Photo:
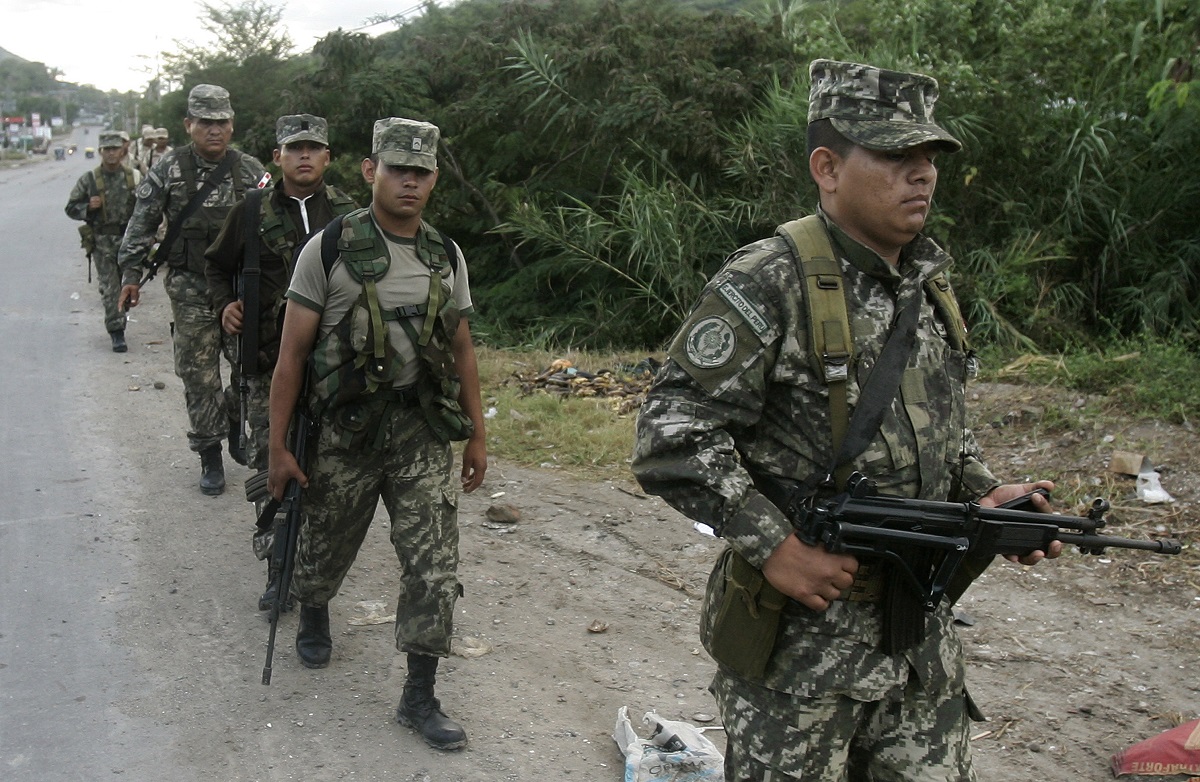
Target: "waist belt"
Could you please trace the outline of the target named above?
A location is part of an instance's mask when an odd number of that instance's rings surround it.
[[[108,226],[94,226],[93,229],[94,234],[99,235],[108,235],[123,236],[125,232],[125,227],[120,225],[112,225]]]
[[[381,389],[371,395],[373,400],[378,400],[397,404],[401,406],[412,407],[420,405],[419,395],[415,385],[411,385],[403,388],[395,388]]]
[[[884,583],[883,567],[879,564],[873,563],[861,563],[851,586],[844,590],[836,599],[854,602],[878,602],[882,599]]]

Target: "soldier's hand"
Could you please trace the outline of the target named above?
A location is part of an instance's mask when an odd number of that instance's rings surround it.
[[[463,461],[460,479],[463,491],[469,493],[475,490],[482,484],[487,467],[486,445],[484,439],[472,437],[465,445],[463,455]]]
[[[88,207],[91,210],[97,210],[101,208],[103,204],[103,200],[101,196],[97,195],[89,198]]]
[[[852,555],[831,553],[822,546],[810,546],[794,535],[789,535],[764,563],[763,574],[776,589],[815,611],[824,611],[843,591],[851,586],[858,568],[858,561]]]
[[[299,466],[291,452],[285,449],[269,449],[268,479],[267,486],[269,492],[274,499],[281,500],[290,480],[296,479],[302,488],[308,488],[308,479]]]
[[[122,286],[119,296],[118,309],[123,312],[138,305],[140,301],[140,287],[136,284],[130,284]]]
[[[243,302],[235,300],[229,304],[222,310],[221,319],[222,328],[227,334],[236,335],[242,333],[243,323]]]
[[[1031,483],[1002,485],[997,487],[979,500],[980,507],[996,507],[1004,503],[1030,493],[1039,488],[1051,492],[1055,486],[1054,482],[1044,480]],[[1012,554],[1004,555],[1007,560],[1026,565],[1033,565],[1045,558],[1056,558],[1061,555],[1063,547],[1061,541],[1053,541],[1046,551],[1035,551],[1022,557]],[[1033,494],[1030,500],[1036,511],[1046,513],[1052,512],[1049,501],[1039,494]]]

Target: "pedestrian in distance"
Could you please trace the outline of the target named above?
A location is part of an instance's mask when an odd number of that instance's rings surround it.
[[[65,210],[68,217],[85,222],[80,228],[82,244],[89,257],[88,261],[95,266],[99,290],[103,305],[105,326],[114,352],[123,353],[128,350],[125,338],[126,314],[119,306],[121,279],[117,261],[120,244],[136,202],[135,191],[141,175],[124,163],[129,145],[128,135],[120,131],[104,131],[99,134],[98,144],[101,160],[100,165],[81,176],[71,191]]]
[[[273,161],[282,174],[272,187],[250,194],[230,210],[220,234],[206,252],[206,275],[212,306],[220,314],[223,331],[239,339],[238,358],[245,422],[239,422],[239,436],[247,424],[246,453],[248,466],[259,472],[268,468],[269,398],[272,372],[278,356],[286,293],[298,252],[307,240],[335,218],[351,211],[357,206],[347,194],[325,184],[324,175],[331,161],[326,119],[309,114],[281,116],[276,123],[277,146],[273,152]],[[260,560],[270,557],[273,526],[254,535],[253,549]],[[271,578],[259,602],[259,610],[267,610],[274,596]],[[242,338],[248,322],[257,330],[252,339]],[[246,301],[258,311],[246,312]]]
[[[883,493],[905,498],[998,505],[1053,483],[1001,484],[986,466],[965,420],[965,386],[976,365],[945,271],[952,259],[922,232],[934,200],[938,156],[957,152],[962,144],[933,119],[939,85],[928,76],[848,62],[813,61],[807,131],[810,174],[819,192],[817,214],[782,226],[776,235],[736,250],[707,286],[677,334],[638,418],[633,470],[643,488],[711,528],[729,544],[712,572],[702,610],[701,637],[719,666],[712,687],[728,738],[725,772],[728,782],[755,780],[959,782],[972,779],[968,719],[979,714],[967,695],[962,647],[954,631],[948,599],[926,618],[917,604],[918,622],[898,622],[888,606],[903,606],[911,591],[892,562],[830,551],[801,541],[784,511],[789,497],[829,497],[843,490],[852,470],[875,480]],[[728,624],[744,598],[772,592],[782,598],[758,603],[738,634]],[[1021,559],[1028,564],[1062,551],[1057,541]],[[876,424],[854,422],[859,408],[877,410]],[[1049,509],[1043,496],[1032,500],[1037,511]],[[765,616],[779,624],[762,631]],[[968,583],[987,563],[964,575]]]
[[[231,369],[230,386],[223,386],[221,355],[234,365],[235,339],[222,331],[219,314],[213,307],[205,272],[204,250],[216,239],[232,206],[249,190],[265,187],[271,179],[258,159],[231,148],[234,115],[227,90],[216,85],[200,84],[190,90],[184,128],[192,142],[169,152],[151,168],[137,190],[137,204],[122,243],[118,260],[122,275],[121,308],[138,306],[142,286],[164,264],[168,267],[163,284],[171,303],[175,372],[183,382],[189,422],[188,445],[201,459],[200,491],[209,495],[220,495],[226,487],[220,441],[231,438],[231,456],[245,464],[236,441],[241,418],[235,369]],[[161,221],[166,219],[166,234],[152,254]]]
[[[304,507],[291,592],[301,607],[296,646],[302,664],[313,669],[327,666],[333,653],[328,610],[364,539],[381,497],[390,517],[392,542],[401,566],[395,628],[396,648],[407,655],[408,673],[395,717],[434,747],[447,750],[465,747],[467,732],[443,712],[433,689],[439,660],[450,654],[454,607],[463,590],[458,579],[457,489],[453,484],[452,440],[465,440],[459,488],[470,493],[483,483],[487,462],[478,373],[468,322],[473,309],[465,259],[452,241],[422,219],[437,178],[438,127],[424,122],[392,117],[375,122],[371,154],[360,166],[373,195],[370,205],[331,224],[301,251],[288,293],[279,358],[272,381],[270,405],[269,492],[278,500],[292,479],[303,487]],[[301,467],[287,448],[284,435],[298,403],[305,373],[311,371],[311,389],[304,403],[319,422],[317,442],[310,463]]]

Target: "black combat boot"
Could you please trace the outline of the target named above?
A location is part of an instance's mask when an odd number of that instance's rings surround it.
[[[109,332],[111,340],[113,352],[122,353],[127,352],[127,346],[124,335],[124,330]]]
[[[327,666],[331,658],[332,644],[328,605],[319,606],[301,605],[296,643],[296,648],[302,664],[309,668],[322,668]]]
[[[200,489],[205,495],[220,495],[225,489],[225,479],[220,444],[218,443],[200,452],[202,468],[202,476],[199,483]]]
[[[462,726],[448,718],[441,709],[439,700],[434,696],[435,676],[439,661],[438,657],[409,653],[408,658],[408,674],[396,715],[398,722],[419,732],[426,743],[439,750],[456,750],[467,745],[467,736]]]
[[[240,465],[246,466],[248,463],[246,452],[241,443],[242,433],[242,429],[240,421],[230,421],[229,425],[228,440],[228,448],[231,458]]]

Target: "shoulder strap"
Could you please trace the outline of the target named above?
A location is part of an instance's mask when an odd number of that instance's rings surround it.
[[[338,257],[337,243],[342,230],[344,215],[338,215],[322,230],[321,247],[321,259],[327,280]]]
[[[261,271],[260,260],[261,244],[259,235],[263,194],[261,189],[254,188],[247,191],[243,205],[244,253],[240,281],[243,305],[243,328],[240,336],[239,361],[243,376],[257,374],[259,339],[260,279]]]
[[[932,299],[935,309],[947,327],[949,340],[955,350],[964,351],[968,349],[968,335],[965,320],[945,272],[940,272],[926,281],[925,287]]]
[[[853,343],[845,298],[843,277],[826,230],[819,217],[811,215],[782,225],[776,230],[788,243],[797,262],[804,285],[804,301],[807,306],[809,343],[812,360],[816,363],[829,390],[832,442],[835,453],[842,447],[849,423],[848,387],[849,371],[853,357]]]

